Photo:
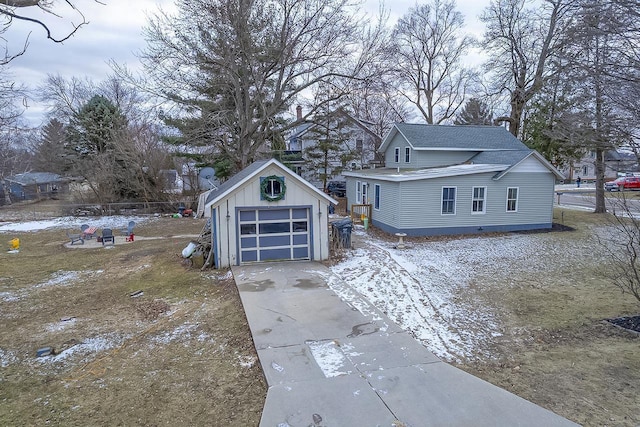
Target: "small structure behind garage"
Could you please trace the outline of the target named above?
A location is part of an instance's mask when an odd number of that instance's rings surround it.
[[[211,242],[210,266],[221,268],[256,262],[293,260],[310,260],[321,261],[329,258],[329,241],[328,214],[330,205],[336,205],[337,201],[325,194],[275,159],[253,163],[213,190],[209,191],[204,204],[204,216],[210,218]]]

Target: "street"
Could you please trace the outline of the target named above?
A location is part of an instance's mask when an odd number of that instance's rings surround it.
[[[556,190],[554,198],[555,205],[559,207],[576,207],[588,209],[595,209],[595,189],[592,191],[568,191]],[[608,212],[618,212],[622,210],[623,197],[626,197],[626,202],[629,207],[631,212],[635,215],[640,215],[640,201],[630,196],[636,192],[613,192],[606,194],[606,203]]]

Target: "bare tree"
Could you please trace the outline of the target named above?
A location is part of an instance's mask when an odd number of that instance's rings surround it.
[[[510,109],[509,116],[497,117],[496,122],[509,122],[509,130],[514,136],[519,137],[524,111],[527,104],[542,88],[545,80],[549,75],[549,60],[561,46],[558,35],[561,22],[568,7],[569,0],[542,0],[542,7],[526,7],[532,4],[530,0],[493,0],[481,17],[486,26],[483,44],[490,58],[485,67],[491,74],[491,92],[508,94]]]
[[[633,201],[626,198],[623,192],[619,197],[611,199],[612,213],[610,217],[610,226],[605,236],[599,238],[600,246],[608,256],[611,261],[609,266],[603,272],[623,293],[630,293],[640,304],[640,220],[632,208]]]
[[[75,5],[76,1],[68,0],[0,0],[0,34],[5,33],[14,21],[21,21],[29,23],[44,30],[46,34],[46,38],[56,43],[61,43],[73,36],[80,28],[88,23],[81,11]],[[59,19],[66,16],[71,25],[71,29],[60,35],[54,34],[50,28],[51,23],[44,18],[49,17],[55,19]],[[5,43],[4,50],[4,54],[0,56],[0,65],[6,64],[15,58],[24,54],[28,46],[28,35],[21,48],[16,53],[10,53],[8,46]],[[25,12],[27,9],[37,9],[42,12],[44,17],[32,16]],[[80,18],[80,23],[74,23],[74,18]],[[102,2],[94,0],[98,3]]]
[[[433,0],[429,3],[415,6],[399,20],[393,33],[393,42],[391,49],[395,54],[389,56],[395,64],[391,66],[395,71],[400,93],[417,108],[427,123],[437,124],[450,120],[463,103],[468,92],[473,84],[473,72],[462,65],[462,58],[474,41],[470,36],[462,35],[464,20],[462,13],[456,10],[454,1]]]
[[[328,0],[320,2],[313,0],[215,0],[179,0],[176,17],[160,11],[150,22],[146,31],[148,46],[142,57],[147,75],[156,88],[161,88],[164,95],[182,108],[182,114],[172,117],[183,135],[183,143],[197,143],[215,147],[215,151],[233,162],[233,170],[241,169],[254,160],[260,151],[268,150],[271,143],[282,139],[282,132],[292,125],[283,120],[285,113],[299,102],[299,97],[321,83],[331,85],[338,97],[346,90],[348,80],[360,76],[372,53],[366,48],[368,35],[363,21],[355,16],[352,0]],[[322,106],[314,105],[306,110],[308,116]]]

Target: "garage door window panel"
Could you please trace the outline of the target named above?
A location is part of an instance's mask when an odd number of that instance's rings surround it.
[[[291,224],[288,222],[280,222],[278,223],[263,223],[259,224],[259,234],[263,234],[290,233],[291,229]]]
[[[260,247],[288,246],[290,246],[291,242],[290,234],[283,236],[268,236],[260,237],[259,240]]]
[[[256,233],[256,224],[241,224],[240,227],[240,231],[241,235],[255,235]]]
[[[259,221],[283,220],[288,220],[290,217],[290,213],[288,209],[277,209],[272,210],[270,209],[266,209],[258,212]]]
[[[296,245],[307,245],[308,243],[308,238],[307,234],[302,234],[298,235],[293,235],[293,244]]]
[[[275,260],[285,260],[291,259],[291,252],[290,248],[279,248],[275,249],[268,249],[260,250],[260,260],[264,261]]]

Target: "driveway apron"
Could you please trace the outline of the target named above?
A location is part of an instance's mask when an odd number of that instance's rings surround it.
[[[442,362],[411,336],[392,322],[381,312],[366,302],[355,307],[342,300],[328,285],[340,283],[340,279],[322,264],[311,262],[288,262],[237,266],[232,269],[268,386],[268,391],[260,425],[265,427],[334,426],[572,426],[576,424],[517,396]]]

